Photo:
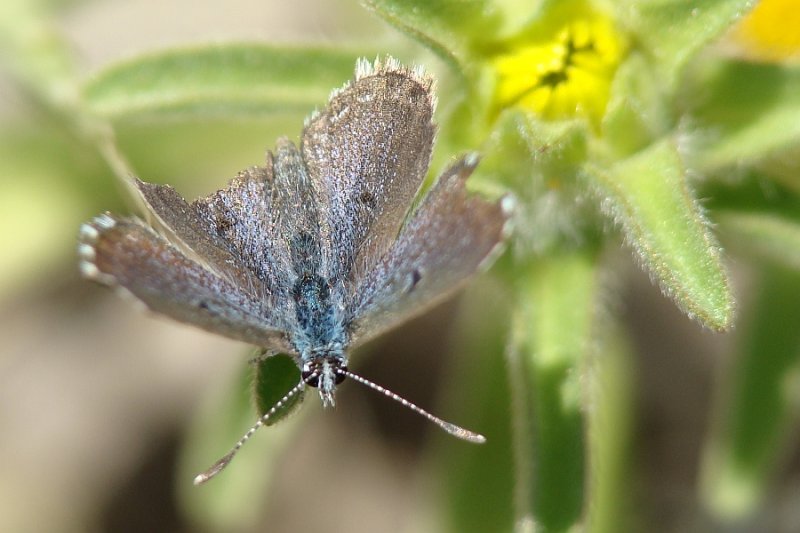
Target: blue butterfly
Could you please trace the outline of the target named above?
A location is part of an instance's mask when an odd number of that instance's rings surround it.
[[[420,313],[453,293],[494,257],[503,241],[511,204],[508,197],[494,203],[466,194],[465,182],[479,161],[475,154],[465,156],[445,171],[414,211],[410,212],[428,170],[436,128],[432,120],[436,103],[432,77],[390,59],[383,62],[358,61],[354,80],[332,94],[327,106],[307,119],[299,147],[285,137],[278,140],[274,153],[268,153],[265,164],[239,173],[226,188],[188,204],[172,187],[133,180],[150,222],[103,213],[80,229],[80,270],[85,277],[127,291],[153,311],[222,335],[259,346],[271,353],[291,354],[301,371],[302,380],[272,410],[263,415],[227,455],[194,480],[202,484],[223,469],[253,432],[266,422],[276,409],[307,387],[316,387],[324,405],[334,405],[336,387],[346,378],[354,379],[408,406],[452,434],[471,442],[484,442],[483,436],[439,419],[407,401],[348,370],[348,351]]]

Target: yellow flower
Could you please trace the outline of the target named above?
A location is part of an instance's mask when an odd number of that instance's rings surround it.
[[[776,62],[791,60],[796,61],[800,60],[800,4],[795,0],[762,0],[753,9],[733,30],[729,37],[729,41],[741,56],[757,61]]]
[[[497,77],[495,100],[497,110],[517,106],[534,112],[543,118],[552,120],[581,116],[586,117],[596,123],[600,120],[605,109],[614,72],[622,59],[626,48],[625,40],[619,33],[608,18],[600,15],[587,15],[584,11],[580,16],[551,27],[546,33],[518,39],[501,54],[494,57],[492,61]]]

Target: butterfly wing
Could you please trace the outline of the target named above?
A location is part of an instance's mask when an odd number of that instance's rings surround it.
[[[251,272],[242,265],[233,254],[228,244],[215,231],[209,232],[209,221],[204,219],[194,206],[190,205],[169,185],[152,184],[134,178],[131,184],[144,206],[143,214],[152,227],[154,227],[185,255],[197,263],[234,283],[242,279],[246,280],[244,285],[255,286]]]
[[[432,118],[435,102],[432,93],[432,80],[419,72],[402,67],[394,60],[372,65],[362,60],[357,64],[355,80],[334,93],[325,109],[310,118],[302,135],[302,155],[321,204],[327,207],[320,211],[320,223],[329,232],[327,256],[329,280],[354,283],[373,268],[395,240],[405,217],[427,171],[435,129]]]
[[[289,310],[288,292],[290,281],[290,262],[288,248],[278,235],[277,226],[277,215],[280,211],[280,198],[276,191],[277,186],[273,178],[273,157],[268,152],[266,167],[253,167],[239,173],[225,188],[192,203],[191,208],[200,222],[204,232],[217,238],[232,255],[234,268],[247,272],[248,276],[236,276],[237,284],[256,287],[258,296],[264,299],[272,311],[269,323],[288,328],[285,318]]]
[[[284,333],[263,320],[271,315],[263,300],[255,299],[252,294],[187,257],[181,250],[138,219],[122,219],[102,214],[81,227],[79,248],[81,272],[85,277],[123,289],[137,298],[153,311],[228,337],[279,351],[287,351],[289,347]]]
[[[217,333],[275,350],[292,352],[284,332],[289,330],[286,267],[288,251],[276,245],[273,216],[279,209],[275,204],[281,199],[274,194],[273,165],[271,154],[267,154],[266,166],[246,169],[235,177],[226,188],[189,204],[172,187],[133,180],[132,184],[145,209],[144,213],[154,230],[137,220],[118,220],[105,215],[86,225],[80,248],[89,258],[82,268],[96,280],[122,287],[144,302],[152,310]],[[106,229],[103,220],[112,226]]]
[[[348,311],[352,346],[360,344],[424,311],[451,294],[459,288],[489,260],[500,247],[509,215],[503,201],[492,203],[466,193],[465,182],[477,163],[477,157],[468,157],[455,164],[444,173],[413,215],[390,250],[374,269],[365,277],[355,291],[356,299]]]

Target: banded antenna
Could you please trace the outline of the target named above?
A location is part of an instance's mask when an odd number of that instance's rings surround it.
[[[246,443],[259,428],[266,424],[273,415],[289,401],[292,397],[300,392],[306,386],[306,382],[301,380],[268,411],[259,418],[256,422],[241,438],[228,453],[221,458],[205,471],[195,477],[193,481],[194,485],[200,485],[205,483],[221,472],[232,460],[241,447]]]
[[[486,438],[482,435],[443,420],[435,416],[393,392],[369,380],[342,368],[337,368],[336,372],[340,375],[351,379],[376,391],[410,409],[433,423],[446,432],[460,439],[473,443],[481,444],[486,442]],[[310,376],[306,380],[302,380],[285,395],[247,431],[228,453],[221,458],[205,471],[194,478],[193,485],[200,485],[205,483],[221,472],[232,460],[241,447],[247,442],[258,429],[266,424],[272,416],[307,385],[307,381],[312,380],[319,375],[315,373]]]
[[[415,404],[405,399],[393,392],[377,384],[349,371],[342,369],[337,369],[337,373],[354,380],[370,388],[399,403],[427,419],[448,433],[460,439],[474,443],[481,444],[486,442],[486,438],[482,435],[471,431],[441,419],[424,410]]]

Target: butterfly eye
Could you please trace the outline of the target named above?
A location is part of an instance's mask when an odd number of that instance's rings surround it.
[[[338,369],[335,376],[335,384],[338,385],[340,384],[345,380],[346,376],[345,374],[348,370],[346,366],[342,366],[338,368]]]
[[[301,374],[302,380],[308,385],[312,387],[318,387],[319,383],[319,373],[313,370],[309,369],[304,369]]]

